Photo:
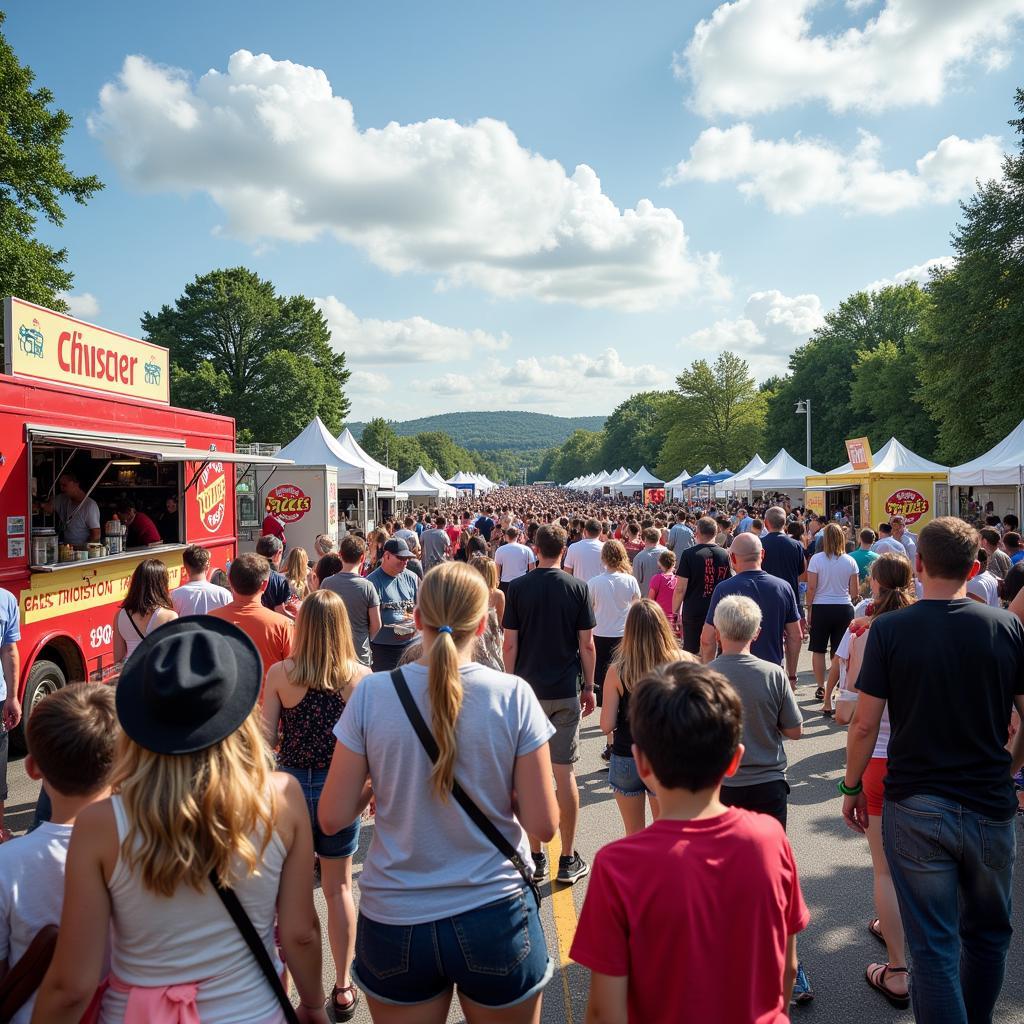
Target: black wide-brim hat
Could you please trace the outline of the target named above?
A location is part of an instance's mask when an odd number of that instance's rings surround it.
[[[155,753],[181,755],[207,749],[230,735],[243,723],[257,703],[264,673],[259,652],[251,639],[233,623],[212,616],[198,615],[175,619],[146,636],[125,663],[116,687],[116,710],[122,727],[127,735],[140,746]]]

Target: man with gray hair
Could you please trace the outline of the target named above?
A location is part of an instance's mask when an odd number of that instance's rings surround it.
[[[781,738],[798,739],[802,733],[802,715],[781,666],[756,658],[751,652],[751,646],[761,629],[761,610],[752,598],[734,594],[720,601],[715,610],[713,627],[722,653],[709,664],[728,679],[740,696],[743,705],[742,740],[745,751],[737,772],[724,778],[721,799],[724,804],[770,814],[786,827],[788,787],[785,774],[788,763]]]
[[[797,662],[802,642],[799,610],[791,585],[767,573],[761,567],[763,551],[760,539],[748,532],[735,538],[729,550],[729,556],[735,576],[721,583],[714,591],[701,635],[701,658],[707,663],[715,656],[717,645],[714,623],[714,614],[718,603],[728,596],[738,594],[752,598],[761,610],[761,630],[750,648],[756,657],[782,666],[784,654],[790,683],[795,687]]]

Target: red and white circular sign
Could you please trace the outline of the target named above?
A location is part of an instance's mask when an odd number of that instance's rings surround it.
[[[885,511],[888,516],[902,515],[908,525],[917,522],[929,509],[929,502],[922,494],[915,490],[907,488],[896,491],[885,500]]]
[[[226,477],[223,464],[219,462],[212,462],[207,464],[200,475],[196,485],[196,496],[199,508],[200,522],[209,533],[216,533],[224,521],[226,510]]]
[[[265,514],[272,514],[285,523],[292,523],[298,521],[311,507],[311,498],[304,493],[298,486],[290,484],[283,484],[276,487],[267,494],[265,505]]]

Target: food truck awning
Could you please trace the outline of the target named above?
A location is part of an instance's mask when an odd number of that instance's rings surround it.
[[[64,429],[35,424],[26,424],[26,437],[35,443],[46,442],[71,447],[110,451],[119,454],[141,457],[160,462],[200,462],[213,461],[251,465],[291,465],[294,461],[275,457],[219,451],[215,449],[196,449],[186,447],[184,440],[108,434],[90,431]]]

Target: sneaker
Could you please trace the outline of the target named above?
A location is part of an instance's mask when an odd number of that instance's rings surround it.
[[[590,865],[580,857],[575,850],[571,856],[560,856],[557,877],[558,883],[573,884],[578,880],[586,876],[590,870]]]
[[[534,865],[533,880],[538,883],[542,882],[547,878],[548,872],[548,863],[546,855],[542,852],[532,854],[533,861]]]
[[[791,1002],[799,1005],[803,1005],[812,1001],[814,997],[808,977],[801,963],[799,963],[795,980]]]

